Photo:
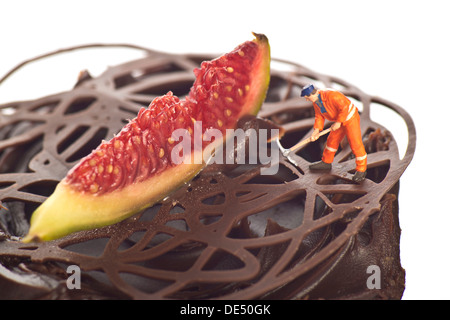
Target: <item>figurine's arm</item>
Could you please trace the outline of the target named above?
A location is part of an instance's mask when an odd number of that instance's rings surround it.
[[[336,121],[337,122],[343,123],[346,119],[348,115],[349,111],[349,106],[351,102],[346,96],[339,92],[336,92],[332,95],[333,101],[338,111],[338,115]]]
[[[332,132],[333,131],[338,130],[346,119],[348,115],[349,111],[349,104],[351,103],[347,97],[341,93],[337,91],[333,93],[331,97],[335,106],[338,111],[338,115],[336,120],[331,127]]]
[[[323,115],[321,113],[316,106],[314,106],[315,116],[314,130],[311,136],[311,141],[315,141],[319,138],[319,134],[321,130],[323,130],[325,119]]]

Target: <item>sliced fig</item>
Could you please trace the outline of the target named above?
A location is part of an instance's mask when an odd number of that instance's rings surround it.
[[[114,224],[156,203],[194,177],[207,164],[203,159],[203,153],[216,147],[226,139],[226,129],[235,128],[238,120],[248,114],[256,115],[264,101],[270,78],[270,48],[267,38],[260,34],[254,34],[255,38],[240,45],[231,52],[211,61],[203,62],[200,68],[194,70],[196,79],[186,99],[181,100],[170,92],[153,100],[147,108],[142,108],[135,119],[131,120],[111,141],[105,141],[77,164],[57,186],[53,194],[36,209],[32,216],[28,235],[24,237],[23,242],[46,241],[59,238],[74,232]],[[178,129],[182,129],[189,134],[186,141],[190,141],[193,152],[184,154],[173,152],[176,145],[172,134]],[[216,129],[223,133],[222,141],[202,141],[200,148],[195,143],[195,130],[200,130],[202,135],[209,129]],[[176,162],[172,154],[179,156]]]

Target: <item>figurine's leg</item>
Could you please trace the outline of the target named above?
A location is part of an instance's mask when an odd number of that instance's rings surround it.
[[[327,139],[326,146],[323,152],[322,160],[324,163],[328,163],[330,164],[334,161],[334,157],[339,147],[340,143],[344,137],[346,132],[344,128],[341,126],[342,127],[335,131],[331,131]]]
[[[331,170],[334,157],[338,149],[340,143],[345,135],[345,131],[342,127],[335,131],[331,131],[327,139],[326,147],[323,152],[321,161],[316,162],[311,164],[309,167],[312,170]]]
[[[352,151],[356,158],[355,160],[356,164],[356,171],[363,172],[367,171],[367,154],[364,147],[361,134],[360,123],[360,116],[356,113],[348,122],[344,123],[344,126],[349,144]]]

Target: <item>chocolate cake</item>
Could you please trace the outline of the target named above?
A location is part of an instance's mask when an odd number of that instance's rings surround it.
[[[412,120],[404,109],[386,100],[368,95],[353,85],[334,77],[317,73],[299,64],[273,59],[269,92],[257,118],[243,125],[257,126],[267,120],[286,131],[280,143],[288,148],[311,134],[315,114],[310,103],[300,98],[300,88],[311,82],[322,88],[336,88],[359,103],[363,138],[368,155],[368,175],[361,185],[351,181],[355,161],[347,142],[341,145],[331,172],[315,172],[308,169],[309,163],[320,160],[326,137],[305,146],[294,155],[298,167],[279,154],[279,169],[275,175],[261,175],[262,164],[243,165],[227,164],[210,164],[194,179],[156,205],[124,221],[108,227],[80,232],[49,242],[25,244],[19,240],[27,233],[31,212],[46,199],[72,166],[104,140],[109,139],[154,98],[170,91],[181,98],[188,93],[194,79],[193,69],[215,56],[204,54],[168,54],[145,49],[147,56],[108,69],[98,77],[91,77],[87,71],[81,73],[72,90],[30,101],[11,102],[0,106],[0,280],[0,299],[401,299],[405,285],[405,272],[401,265],[399,251],[400,232],[398,212],[399,179],[411,161],[415,150],[415,128]],[[396,140],[387,129],[371,120],[370,111],[376,105],[384,105],[405,119],[409,140],[405,155],[400,157]],[[81,289],[68,285],[72,265],[80,270]]]

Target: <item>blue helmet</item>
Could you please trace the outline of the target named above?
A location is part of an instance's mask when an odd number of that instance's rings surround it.
[[[301,94],[301,97],[308,96],[312,93],[315,88],[314,85],[310,84],[305,86],[302,88]]]

